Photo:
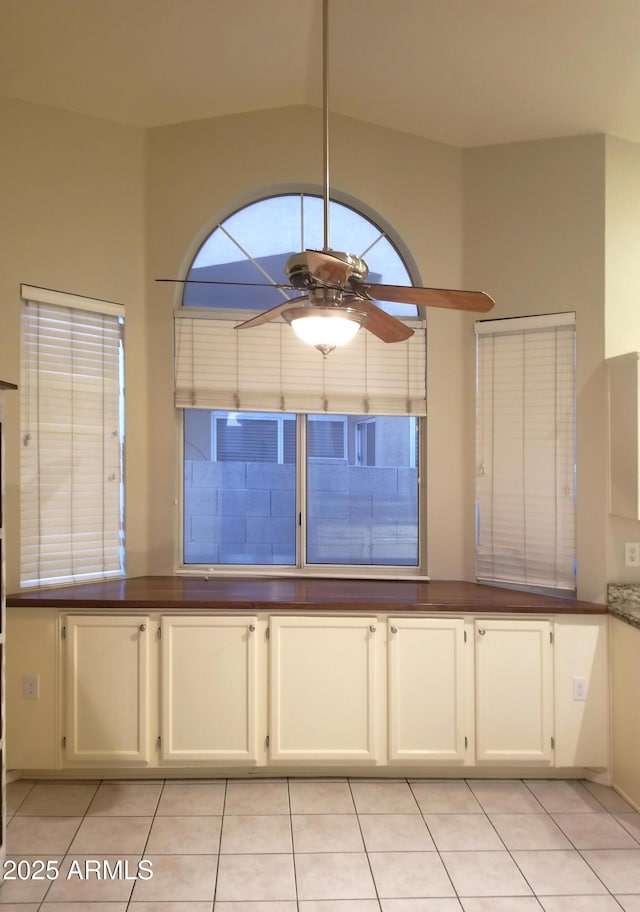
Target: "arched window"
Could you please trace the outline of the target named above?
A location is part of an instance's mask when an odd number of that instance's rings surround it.
[[[235,326],[247,317],[242,311],[262,312],[301,292],[277,287],[288,282],[283,266],[292,254],[323,247],[323,199],[312,192],[283,192],[249,203],[218,222],[199,247],[187,273],[182,303],[176,316],[176,403],[183,415],[182,567],[200,572],[213,568],[250,572],[351,575],[418,575],[425,572],[419,475],[422,421],[426,409],[424,324],[415,306],[376,302],[399,319],[411,321],[416,330],[410,341],[388,345],[364,331],[350,345],[334,350],[327,359],[298,340],[286,323],[275,321],[236,334]],[[371,282],[410,286],[419,280],[410,256],[388,226],[344,202],[330,201],[330,246],[334,250],[356,254],[367,262]]]
[[[299,293],[268,286],[288,283],[284,267],[290,256],[306,249],[321,249],[323,245],[323,199],[311,193],[284,193],[260,199],[241,208],[220,222],[202,243],[190,267],[187,278],[193,280],[238,283],[267,283],[263,287],[238,284],[220,285],[186,284],[183,297],[183,306],[234,309],[266,310]],[[345,203],[331,200],[329,211],[331,249],[357,254],[367,262],[371,282],[401,285],[414,285],[406,260],[399,252],[399,242],[390,238],[388,229]],[[383,309],[397,316],[416,317],[416,306],[382,302]]]

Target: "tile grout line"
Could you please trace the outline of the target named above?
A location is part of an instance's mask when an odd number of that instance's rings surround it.
[[[590,894],[593,895],[602,895],[611,896],[617,904],[616,898],[609,890],[607,886],[584,857],[581,851],[577,847],[569,835],[560,826],[559,828],[576,853],[584,862],[602,885],[605,890],[605,894]],[[524,785],[534,797],[543,807],[547,818],[558,826],[551,813],[542,803],[537,797],[526,781],[522,780]],[[586,790],[605,811],[607,810],[604,806],[587,788]],[[510,852],[514,864],[521,870],[516,860]],[[525,877],[524,872],[521,872],[523,877]],[[566,780],[557,780],[561,782]],[[580,779],[575,781],[581,782]],[[538,898],[536,893],[533,894]]]
[[[75,837],[86,817],[89,808],[94,799],[101,784],[102,780],[98,780],[93,793],[87,802],[86,806],[80,820],[80,822],[73,835],[68,845],[66,850],[62,852],[61,867],[63,866]],[[43,908],[46,902],[48,895],[52,888],[55,881],[51,881],[47,887],[41,901],[39,908]],[[30,795],[33,789],[29,790]],[[33,783],[35,788],[37,783]]]
[[[407,779],[407,784],[411,792],[413,798],[419,810],[421,818],[423,821],[430,838],[432,841],[440,862],[460,907],[462,908],[460,897],[454,884],[448,869],[441,855],[440,851],[428,825],[424,814],[413,789],[411,781]]]
[[[218,849],[215,874],[214,891],[211,903],[211,912],[215,909],[216,899],[218,888],[218,883],[220,864],[222,840],[223,834],[228,786],[229,781],[226,777],[224,780],[224,788],[220,824],[220,830],[218,844]]]
[[[162,783],[154,811],[151,817],[151,822],[149,828],[142,850],[140,858],[145,858],[147,849],[155,821],[157,816],[157,813],[167,782],[166,778]],[[134,893],[137,880],[132,886],[127,903],[126,909],[129,910],[130,907],[134,900]]]
[[[512,852],[503,841],[498,832],[498,836],[503,844],[511,860],[527,885],[531,891],[532,895],[536,900],[541,909],[544,909],[542,903],[531,882],[530,882],[513,856]],[[514,781],[522,783],[523,787],[527,790],[538,803],[541,804],[528,786],[524,780],[519,779]],[[550,816],[544,807],[541,805],[543,808],[544,814],[547,819]],[[492,826],[494,824],[486,814]]]
[[[362,841],[364,851],[367,859],[367,863],[375,893],[375,898],[378,905],[378,908],[381,912],[382,908],[381,900],[379,895],[378,886],[376,882],[371,863],[370,854],[366,844],[360,820],[360,813],[359,813],[353,792],[351,779],[347,777],[347,784],[353,805],[358,827]]]
[[[286,781],[287,785],[287,796],[289,815],[289,830],[291,841],[292,862],[293,870],[294,885],[296,909],[299,912],[300,908],[300,899],[298,893],[298,884],[295,847],[294,842],[291,800],[290,777],[287,777]]]

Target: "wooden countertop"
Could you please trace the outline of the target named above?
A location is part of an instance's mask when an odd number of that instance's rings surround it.
[[[7,606],[26,608],[44,606],[68,609],[201,610],[266,611],[336,610],[354,612],[396,611],[492,613],[567,614],[607,614],[607,605],[541,595],[460,581],[352,580],[316,578],[223,577],[217,574],[207,579],[175,576],[150,576],[18,593],[7,597]]]

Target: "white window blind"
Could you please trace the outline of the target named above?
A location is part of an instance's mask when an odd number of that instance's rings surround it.
[[[477,417],[476,440],[477,470],[477,574],[478,580],[566,590],[575,590],[575,319],[571,314],[477,322]]]
[[[175,316],[175,403],[177,407],[306,413],[409,415],[426,415],[425,346],[425,328],[416,321],[416,333],[405,343],[386,344],[362,329],[352,342],[331,352],[326,360],[311,347],[301,342],[287,324],[274,322],[249,330],[235,331],[238,320],[218,319],[183,309]]]
[[[21,586],[28,587],[121,576],[124,568],[122,463],[123,433],[123,306],[23,285],[22,292],[21,460]]]

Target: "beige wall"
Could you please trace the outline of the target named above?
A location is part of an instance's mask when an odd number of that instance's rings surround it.
[[[640,249],[640,146],[614,137],[606,137],[606,266],[605,349],[607,358],[633,351],[640,351],[640,270],[638,266],[638,256]],[[609,582],[640,582],[640,569],[624,566],[624,542],[629,541],[640,542],[640,522],[611,515],[608,522],[607,575]]]
[[[638,266],[638,253],[640,249],[640,145],[610,136],[606,138],[606,192],[605,225],[606,257],[605,290],[606,298],[605,333],[606,357],[612,357],[640,349],[640,270]]]
[[[129,446],[127,453],[127,504],[128,570],[133,574],[146,571],[146,471],[147,447],[144,417],[147,413],[146,340],[143,273],[144,267],[143,199],[144,137],[142,131],[35,105],[0,99],[2,138],[0,145],[0,236],[2,240],[2,269],[0,273],[0,377],[19,383],[20,331],[20,283],[26,283],[126,304],[127,386],[127,426]],[[7,396],[7,440],[6,459],[8,498],[7,539],[8,592],[18,589],[18,546],[19,412],[17,396]]]
[[[577,350],[577,548],[579,597],[591,600],[604,601],[606,578],[607,480],[604,293],[604,190],[605,140],[599,135],[471,149],[465,153],[465,283],[491,292],[497,303],[490,317],[506,317],[562,311],[576,311]],[[466,414],[469,424],[473,419],[471,401]]]

